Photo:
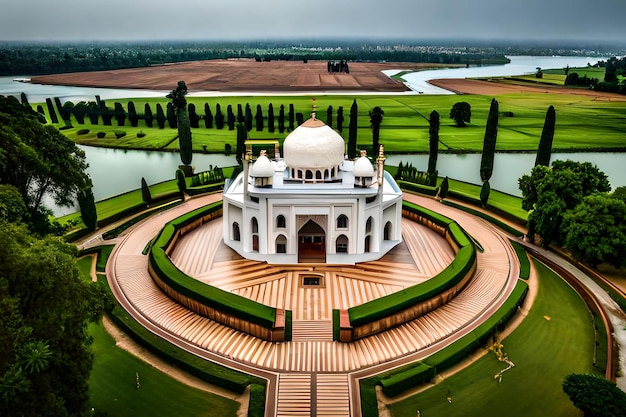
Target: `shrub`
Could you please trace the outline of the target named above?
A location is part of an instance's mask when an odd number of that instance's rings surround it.
[[[99,132],[95,135],[99,138],[100,138],[100,139],[105,137],[106,136],[106,132]]]
[[[124,131],[115,130],[114,133],[115,137],[118,139],[122,138],[122,137],[126,136],[126,132]]]
[[[137,133],[137,138],[142,138],[146,136],[146,135],[143,131],[139,131],[141,132]]]
[[[79,131],[78,129],[77,135],[84,135],[88,133],[89,133],[89,129],[80,129]]]

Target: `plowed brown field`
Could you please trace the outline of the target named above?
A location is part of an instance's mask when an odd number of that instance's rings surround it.
[[[382,71],[390,69],[412,70],[436,67],[432,64],[406,63],[349,63],[349,73],[328,73],[326,61],[310,61],[306,63],[299,61],[281,61],[259,62],[252,59],[230,59],[226,60],[211,60],[138,68],[91,72],[38,76],[32,78],[33,83],[76,86],[163,90],[173,90],[179,80],[184,80],[190,92],[196,91],[249,92],[341,91],[386,92],[409,91],[405,85],[386,76]]]

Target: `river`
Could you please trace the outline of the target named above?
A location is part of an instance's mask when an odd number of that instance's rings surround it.
[[[172,179],[180,161],[178,153],[131,151],[86,147],[81,147],[86,151],[89,173],[94,184],[94,194],[97,200],[138,188],[143,176],[149,184]],[[454,94],[449,91],[428,84],[428,80],[440,78],[465,78],[527,74],[536,72],[537,66],[543,69],[586,66],[607,58],[510,56],[511,63],[503,65],[421,71],[407,74],[403,77],[414,94]],[[31,102],[41,102],[50,97],[60,97],[62,101],[92,100],[96,94],[103,99],[146,97],[162,97],[168,92],[162,91],[113,89],[42,85],[14,82],[13,78],[28,78],[30,77],[0,77],[0,95],[14,95],[18,97],[23,91]],[[493,176],[490,182],[492,188],[514,195],[520,196],[517,179],[531,170],[534,164],[535,154],[519,154],[499,153],[495,155]],[[607,174],[613,188],[626,185],[626,177],[623,173],[623,167],[626,161],[626,153],[567,153],[553,154],[552,159],[568,159],[592,162]],[[480,154],[459,155],[441,154],[437,157],[439,175],[479,184]],[[193,161],[197,171],[207,170],[209,166],[227,166],[235,164],[235,158],[222,155],[194,154]],[[426,170],[428,155],[389,155],[386,162],[390,165],[410,162],[420,170]],[[215,95],[215,92],[194,92],[193,96]],[[73,211],[55,208],[55,215]],[[394,71],[385,71],[389,75],[403,70],[399,68]]]

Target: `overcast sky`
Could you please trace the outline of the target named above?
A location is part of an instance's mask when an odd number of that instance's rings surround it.
[[[110,40],[233,39],[272,39],[349,37],[353,38],[456,39],[546,39],[626,42],[626,0],[317,0],[310,2],[298,0],[107,0],[0,0],[0,41],[23,40],[50,40],[77,41]]]

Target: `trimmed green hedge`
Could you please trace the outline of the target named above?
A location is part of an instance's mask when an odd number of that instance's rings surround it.
[[[94,247],[80,251],[78,256],[82,256],[92,254],[97,254],[96,265],[96,271],[101,273],[105,273],[106,264],[110,255],[112,252],[115,245],[103,245]]]
[[[514,249],[519,260],[520,267],[519,278],[527,280],[530,276],[530,262],[528,257],[526,251],[522,245],[515,241],[509,239],[511,244]]]
[[[438,191],[438,187],[433,187],[425,185],[418,184],[401,180],[396,180],[399,187],[404,191],[408,191],[421,194],[427,195],[432,197],[436,196]]]
[[[523,281],[518,281],[513,291],[501,307],[489,318],[470,333],[441,350],[423,360],[372,378],[382,386],[385,395],[392,397],[400,394],[407,390],[418,386],[431,380],[437,373],[447,369],[456,364],[473,352],[496,333],[501,330],[503,326],[515,313],[523,301],[528,291],[528,284]]]
[[[222,208],[222,202],[220,201],[195,210],[168,222],[163,228],[157,237],[149,254],[149,264],[161,280],[177,292],[206,306],[268,329],[273,329],[276,318],[276,309],[243,297],[203,283],[186,275],[171,262],[165,251],[176,236],[179,229]],[[291,316],[287,314],[285,322],[285,333],[291,333]]]
[[[455,258],[448,267],[429,280],[388,295],[348,309],[351,326],[356,327],[385,318],[429,299],[457,285],[473,267],[476,261],[476,250],[462,228],[452,219],[432,211],[407,202],[403,202],[403,209],[427,218],[434,223],[447,229],[450,236],[459,247]]]
[[[521,236],[525,234],[523,232],[511,226],[506,223],[499,220],[481,211],[473,209],[469,207],[445,200],[442,200],[442,203],[446,205],[466,212],[484,219],[510,234],[514,236]]]

